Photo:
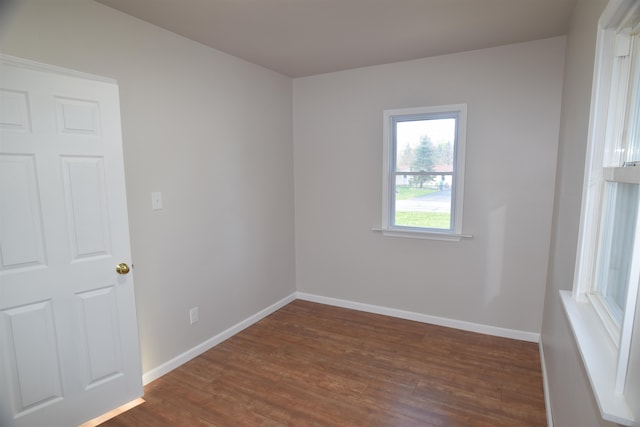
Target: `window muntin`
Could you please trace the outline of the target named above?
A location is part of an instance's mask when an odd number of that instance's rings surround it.
[[[441,235],[459,235],[461,231],[465,125],[466,127],[466,104],[448,106],[393,110],[388,110],[384,112],[385,128],[385,175],[383,203],[383,229],[414,233],[429,233]]]

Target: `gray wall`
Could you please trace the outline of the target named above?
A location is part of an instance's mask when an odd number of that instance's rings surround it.
[[[299,291],[434,316],[535,333],[540,331],[550,236],[564,58],[565,38],[557,38],[309,77],[294,79],[294,151],[296,226],[296,283]],[[382,147],[382,114],[384,109],[452,104],[468,103],[463,230],[475,238],[456,242],[387,237],[370,230],[381,225]]]
[[[114,78],[120,85],[122,126],[133,263],[144,371],[153,369],[295,291],[294,276],[292,130],[292,84],[291,79],[188,40],[92,1],[80,0],[20,1],[11,18],[3,20],[2,53]],[[164,210],[151,211],[151,191],[162,191]],[[199,322],[190,327],[188,309],[199,305]]]
[[[552,236],[542,330],[542,339],[549,382],[551,404],[555,427],[594,426],[609,426],[613,424],[602,421],[573,337],[560,301],[559,289],[572,290],[575,263],[584,168],[597,30],[597,21],[606,4],[607,0],[579,0],[573,15],[571,28],[567,38],[567,45],[559,147]],[[626,393],[627,400],[632,406],[636,420],[640,420],[640,316],[637,315],[634,330],[632,356]]]

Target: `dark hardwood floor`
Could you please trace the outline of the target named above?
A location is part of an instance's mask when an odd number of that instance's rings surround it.
[[[484,426],[547,426],[539,354],[537,344],[478,334],[297,300],[247,329],[145,387],[145,403],[102,424],[106,427],[127,426]]]

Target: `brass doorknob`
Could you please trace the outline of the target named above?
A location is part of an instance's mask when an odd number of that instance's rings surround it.
[[[130,270],[129,266],[125,263],[121,263],[116,266],[116,272],[123,275],[128,273]]]

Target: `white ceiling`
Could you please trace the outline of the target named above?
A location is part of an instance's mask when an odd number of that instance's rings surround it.
[[[546,38],[566,34],[571,13],[576,0],[95,0],[101,3],[219,50],[292,77],[299,77],[359,67],[421,58]]]

